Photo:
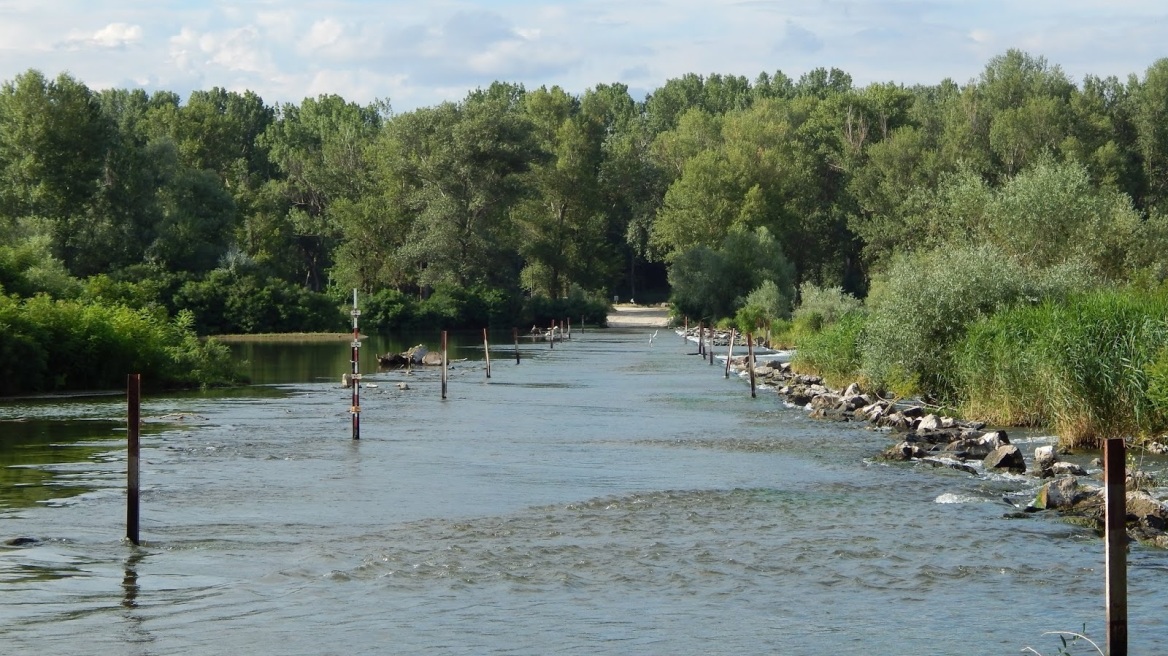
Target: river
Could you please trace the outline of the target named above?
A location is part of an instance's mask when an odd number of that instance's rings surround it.
[[[1031,477],[968,474],[873,461],[889,438],[860,425],[817,422],[765,392],[751,400],[747,384],[703,363],[681,339],[663,330],[651,346],[644,329],[579,330],[562,344],[525,343],[518,366],[510,343],[492,351],[492,378],[485,378],[482,347],[472,335],[455,341],[448,399],[441,401],[436,370],[367,373],[361,393],[361,440],[350,439],[350,392],[338,384],[350,358],[347,344],[249,344],[234,347],[250,361],[255,384],[237,390],[144,397],[141,548],[125,542],[125,397],[19,400],[0,403],[0,538],[33,537],[31,545],[0,547],[0,642],[4,653],[169,655],[176,654],[1017,654],[1026,646],[1053,655],[1061,643],[1045,631],[1083,631],[1104,639],[1103,542],[1090,531],[1046,515],[1010,520],[1007,501],[1024,505],[1038,485]],[[1130,553],[1129,605],[1131,654],[1168,653],[1164,552],[1134,544]],[[373,354],[414,342],[369,339],[362,350],[364,371],[375,371]],[[1011,433],[1027,453],[1052,437]]]

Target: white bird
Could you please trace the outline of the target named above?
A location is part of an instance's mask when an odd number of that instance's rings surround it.
[[[649,341],[649,345],[652,346],[654,338],[656,337],[659,331],[656,331],[650,336]]]

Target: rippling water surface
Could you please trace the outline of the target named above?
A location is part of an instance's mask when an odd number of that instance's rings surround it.
[[[490,381],[484,378],[481,348],[459,350],[447,400],[441,402],[436,371],[382,372],[365,378],[360,441],[350,440],[349,393],[336,383],[348,362],[345,344],[323,359],[314,345],[281,381],[262,346],[246,352],[268,384],[229,393],[147,397],[143,410],[142,548],[124,543],[124,400],[119,397],[0,404],[5,473],[0,498],[0,538],[33,537],[32,545],[0,547],[0,640],[4,653],[103,654],[1017,654],[1027,645],[1052,655],[1060,643],[1045,630],[1083,630],[1103,640],[1103,543],[1089,531],[1048,517],[1009,520],[1003,497],[1023,504],[1037,485],[1026,477],[980,476],[872,462],[889,438],[859,426],[816,422],[765,393],[752,401],[745,383],[703,363],[680,342],[616,331],[588,331],[553,349],[529,344],[518,367],[509,350],[495,356]],[[1168,652],[1164,553],[1135,545],[1131,554],[1129,611],[1132,653]],[[279,346],[279,359],[298,359],[297,350]],[[1025,437],[1027,451],[1048,437]]]

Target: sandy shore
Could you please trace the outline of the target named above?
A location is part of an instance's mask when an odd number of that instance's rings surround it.
[[[669,320],[669,310],[667,306],[640,306],[629,304],[617,304],[607,316],[608,326],[614,328],[638,328],[667,327]]]

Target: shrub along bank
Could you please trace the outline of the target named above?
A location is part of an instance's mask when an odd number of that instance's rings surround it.
[[[853,379],[893,396],[918,396],[956,410],[961,416],[1003,426],[1052,427],[1066,447],[1095,447],[1106,437],[1155,437],[1168,431],[1168,290],[1127,287],[1067,292],[1050,285],[1041,299],[1002,286],[979,285],[973,275],[970,284],[950,288],[953,296],[946,296],[943,285],[934,293],[921,295],[915,304],[901,299],[895,306],[872,303],[800,338],[793,366],[798,371],[821,375],[834,384]]]
[[[127,373],[142,373],[144,384],[150,387],[194,387],[239,382],[241,376],[226,347],[211,340],[200,340],[194,331],[192,314],[184,313],[172,319],[161,309],[137,309],[121,304],[74,300],[54,300],[44,295],[24,299],[0,294],[0,395],[77,390],[123,388]]]

